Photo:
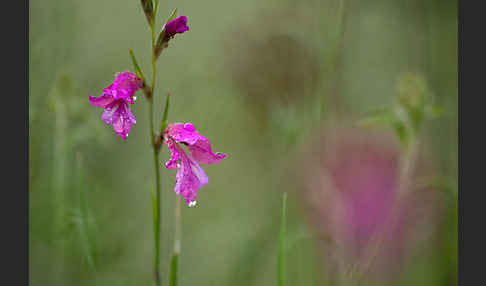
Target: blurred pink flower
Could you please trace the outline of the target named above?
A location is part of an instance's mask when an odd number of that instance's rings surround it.
[[[202,187],[208,183],[208,177],[198,163],[209,164],[214,164],[227,156],[222,153],[213,153],[208,139],[198,133],[191,123],[173,123],[168,126],[164,133],[164,141],[171,153],[171,159],[166,162],[166,168],[171,169],[179,168],[176,175],[176,184],[174,190],[176,194],[180,194],[186,201],[187,205],[194,205],[198,189]],[[186,145],[190,153],[188,155],[178,143]]]
[[[386,135],[361,130],[357,129],[339,129],[334,132],[326,132],[326,136],[313,143],[311,153],[306,160],[308,164],[303,177],[307,183],[305,187],[305,197],[309,207],[311,218],[327,242],[326,248],[333,257],[334,266],[343,272],[350,271],[350,265],[358,265],[371,261],[370,269],[372,273],[390,274],[396,270],[412,245],[426,237],[433,230],[433,219],[437,218],[438,192],[419,186],[419,176],[429,176],[433,170],[422,153],[412,172],[410,189],[399,195],[400,151],[396,142]],[[379,252],[373,252],[374,242],[381,235]]]
[[[133,104],[134,102],[134,96],[135,92],[143,87],[142,80],[132,73],[128,72],[123,72],[117,74],[113,83],[108,86],[109,87],[104,88],[102,96],[96,98],[91,96],[89,97],[90,103],[94,106],[105,109],[102,115],[102,120],[107,124],[113,125],[115,131],[122,139],[126,139],[131,128],[131,123],[136,124],[136,117],[131,112],[128,103]]]

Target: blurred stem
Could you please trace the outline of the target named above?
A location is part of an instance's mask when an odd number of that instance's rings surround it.
[[[56,120],[55,125],[55,134],[53,142],[54,156],[54,162],[56,169],[54,173],[54,208],[56,212],[55,214],[54,233],[54,239],[61,232],[63,219],[65,215],[65,206],[64,191],[66,184],[66,164],[67,166],[66,157],[66,140],[67,118],[65,111],[66,109],[63,100],[57,100],[55,103],[55,116]]]
[[[161,277],[160,270],[160,231],[161,227],[160,194],[160,181],[159,158],[159,149],[156,144],[153,117],[153,99],[155,94],[154,92],[156,76],[156,67],[155,44],[155,23],[158,1],[156,1],[151,25],[152,61],[152,73],[151,96],[149,99],[149,114],[151,141],[154,154],[154,159],[155,181],[156,185],[155,198],[155,204],[153,204],[154,222],[154,276],[156,286],[160,286]]]
[[[64,272],[65,261],[66,257],[66,252],[64,240],[59,238],[63,237],[63,231],[66,214],[66,200],[65,196],[67,164],[67,129],[68,121],[66,111],[66,107],[64,103],[64,99],[57,98],[54,104],[55,124],[55,133],[53,143],[54,166],[55,170],[53,173],[53,202],[54,218],[51,238],[57,245],[58,252],[56,252],[57,260],[57,266],[52,268],[53,273],[52,276],[61,279]],[[52,91],[56,97],[58,95],[56,91]]]
[[[96,274],[96,271],[94,259],[95,256],[94,251],[94,242],[92,241],[89,229],[90,219],[89,212],[88,201],[86,193],[86,188],[83,183],[84,183],[83,165],[82,156],[81,152],[77,151],[76,154],[77,175],[78,179],[77,186],[80,202],[80,208],[79,206],[81,220],[80,222],[79,229],[81,240],[85,249],[85,254],[88,266],[93,273]],[[93,276],[94,280],[96,278],[94,274]]]
[[[286,204],[287,194],[286,192],[283,194],[282,207],[281,229],[279,243],[279,248],[277,266],[277,286],[286,286]]]
[[[345,45],[345,28],[344,28],[346,20],[346,0],[339,0],[339,7],[338,16],[339,14],[336,36],[336,49],[335,58],[333,66],[333,78],[331,90],[330,95],[330,101],[333,108],[329,109],[334,111],[338,120],[340,115],[340,109],[338,89],[340,88],[341,75],[343,67],[343,57]]]
[[[180,254],[181,246],[181,205],[180,201],[181,201],[180,197],[176,195],[175,197],[175,201],[174,216],[175,224],[174,245],[173,254],[171,263],[170,280],[169,286],[177,286],[178,276],[178,258]]]
[[[180,197],[176,195],[175,198],[175,210],[174,214],[175,224],[175,228],[174,247],[174,253],[179,254],[181,249],[181,201]]]

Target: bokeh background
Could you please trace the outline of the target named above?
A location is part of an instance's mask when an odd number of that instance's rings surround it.
[[[182,208],[182,251],[180,259],[180,285],[276,285],[277,254],[283,192],[288,192],[288,285],[352,285],[353,257],[361,257],[361,245],[389,213],[390,195],[394,187],[396,165],[401,149],[391,129],[356,127],[356,123],[371,111],[391,106],[396,102],[399,79],[406,73],[423,79],[444,111],[441,117],[427,120],[419,137],[423,150],[416,173],[433,175],[439,181],[425,196],[407,200],[401,224],[412,227],[394,227],[386,249],[359,285],[457,285],[457,0],[376,0],[234,1],[160,0],[158,22],[162,23],[174,7],[187,16],[190,31],[176,37],[162,54],[158,66],[155,116],[160,117],[167,91],[173,95],[168,119],[173,122],[192,122],[200,132],[212,141],[213,150],[229,154],[220,164],[204,166],[211,182],[199,192],[197,208]],[[113,79],[116,72],[132,70],[128,49],[133,49],[145,74],[150,74],[150,31],[138,0],[31,0],[30,4],[29,189],[29,272],[30,285],[152,285],[152,217],[150,192],[154,179],[148,125],[148,105],[141,93],[132,110],[138,120],[125,143],[100,119],[102,111],[89,105],[88,95],[98,96]],[[174,231],[173,217],[175,172],[162,168],[162,275],[166,286]],[[330,153],[336,162],[350,162],[351,168],[322,164],[316,159]],[[329,188],[317,179],[328,176],[339,178],[341,184]],[[349,212],[362,219],[356,224],[347,219]],[[166,161],[169,154],[165,148],[161,156]]]

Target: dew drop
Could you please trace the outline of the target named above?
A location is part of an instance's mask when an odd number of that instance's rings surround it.
[[[184,129],[191,132],[195,130],[194,125],[190,123],[185,123],[184,125]]]

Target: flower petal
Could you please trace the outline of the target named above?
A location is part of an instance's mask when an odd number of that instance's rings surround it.
[[[210,144],[209,140],[205,137],[201,135],[196,131],[194,126],[190,123],[174,123],[169,125],[167,131],[167,135],[172,138],[177,142],[186,143],[188,149],[191,153],[192,156],[197,162],[205,164],[213,164],[217,163],[222,159],[226,157],[226,155],[221,153],[213,153]]]
[[[189,28],[187,25],[187,17],[183,15],[180,16],[168,22],[165,27],[166,32],[165,36],[166,38],[170,38],[174,36],[175,34],[180,33],[184,33],[184,32],[189,30]]]
[[[89,100],[92,105],[98,107],[104,108],[115,100],[111,95],[107,94],[103,94],[102,96],[98,97],[89,96]]]
[[[168,136],[172,138],[177,142],[182,142],[191,145],[195,144],[200,138],[201,136],[195,129],[192,123],[173,123],[168,125],[168,127],[166,132]]]
[[[226,157],[226,154],[220,153],[213,153],[208,139],[202,136],[200,136],[199,140],[195,144],[186,146],[190,152],[192,156],[197,162],[205,164],[213,164],[217,163],[222,159]]]
[[[134,94],[137,90],[142,88],[143,86],[142,80],[132,73],[128,72],[123,72],[117,74],[113,83],[104,89],[102,93],[111,95],[114,99],[124,99],[132,104],[134,103],[132,98]]]
[[[131,128],[131,123],[135,124],[136,122],[135,116],[132,114],[127,103],[123,101],[117,111],[121,114],[120,115],[116,121],[113,124],[114,129],[118,136],[119,136],[123,139],[126,139],[128,135]]]
[[[131,128],[131,123],[136,124],[136,118],[131,112],[128,105],[125,101],[120,99],[105,107],[105,110],[102,115],[102,120],[107,124],[111,124],[118,136],[119,136],[123,139],[126,139]]]
[[[116,100],[111,103],[105,106],[104,111],[101,118],[106,124],[113,124],[116,120],[117,122],[119,115],[120,117],[120,112],[118,112],[118,108],[119,108],[122,101],[120,100]]]
[[[187,204],[191,204],[196,198],[198,189],[209,183],[208,182],[208,178],[203,169],[199,165],[196,161],[195,161],[188,155],[178,146],[181,158],[176,177],[176,184],[174,190],[176,194],[180,194],[185,199]]]
[[[175,142],[171,139],[166,139],[164,141],[171,153],[171,159],[165,163],[167,169],[175,169],[177,166],[177,161],[180,159],[181,155],[179,151],[179,148]]]

